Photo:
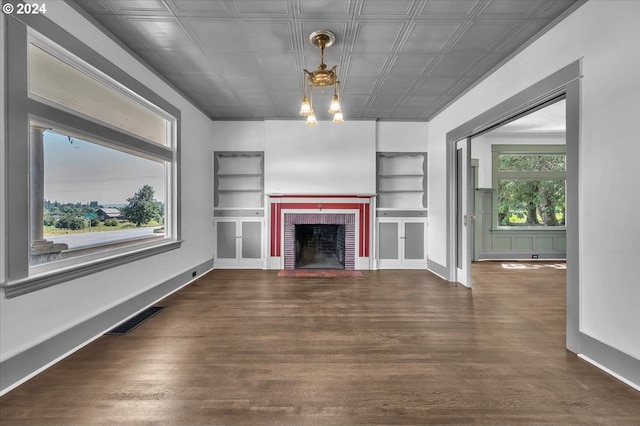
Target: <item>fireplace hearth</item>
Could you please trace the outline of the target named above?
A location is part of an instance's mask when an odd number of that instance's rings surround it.
[[[295,228],[295,269],[345,269],[345,229],[344,225],[332,224],[297,224]]]

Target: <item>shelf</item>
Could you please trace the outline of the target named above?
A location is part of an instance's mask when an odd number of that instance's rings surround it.
[[[214,208],[214,211],[264,211],[264,207],[239,207],[241,208],[235,207],[218,207]]]
[[[426,208],[426,174],[427,154],[415,152],[378,152],[377,157],[377,181],[378,207],[404,210]]]
[[[214,208],[241,209],[259,209],[263,207],[264,201],[263,193],[264,187],[263,152],[245,152],[240,151],[236,152],[215,152],[214,173],[215,180],[214,189]]]
[[[379,208],[375,210],[377,219],[410,218],[417,218],[425,220],[428,218],[428,213],[427,209],[383,209]]]
[[[376,207],[376,210],[393,211],[405,211],[409,210],[416,211],[428,211],[428,208],[414,208],[410,209],[404,208],[394,208]]]

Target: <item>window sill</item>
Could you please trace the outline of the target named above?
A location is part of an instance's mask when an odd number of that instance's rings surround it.
[[[27,294],[42,289],[122,265],[162,253],[177,249],[181,246],[182,240],[173,240],[134,250],[67,267],[58,269],[53,271],[2,284],[1,287],[4,288],[5,297],[8,299]]]
[[[545,232],[562,231],[566,231],[566,226],[547,226],[543,225],[535,226],[528,226],[504,226],[491,228],[491,232],[527,232],[536,231]]]

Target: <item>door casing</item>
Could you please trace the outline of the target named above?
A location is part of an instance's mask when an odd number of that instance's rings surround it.
[[[543,106],[550,101],[564,96],[566,100],[567,187],[566,193],[567,217],[567,235],[566,314],[566,348],[575,353],[580,353],[581,337],[579,326],[579,207],[578,199],[579,187],[580,110],[581,98],[580,80],[582,76],[582,59],[579,59],[450,131],[446,135],[447,198],[446,203],[447,228],[446,251],[446,270],[449,281],[456,281],[456,216],[455,212],[456,192],[455,170],[456,160],[456,143],[462,139],[474,137],[514,120],[525,114]],[[466,262],[471,262],[470,255],[467,256]]]

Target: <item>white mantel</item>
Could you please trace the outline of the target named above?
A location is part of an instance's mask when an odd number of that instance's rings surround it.
[[[324,195],[304,194],[296,195],[291,194],[287,195],[273,195],[267,197],[266,209],[267,269],[283,269],[285,260],[285,215],[347,215],[352,218],[355,225],[354,230],[354,269],[373,269],[373,249],[375,196],[363,195]]]

